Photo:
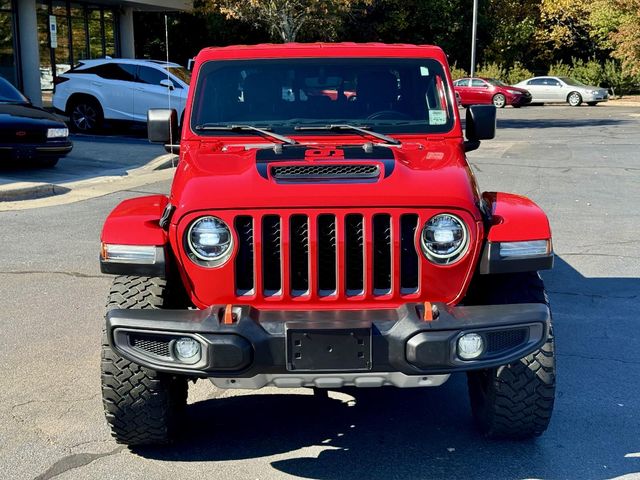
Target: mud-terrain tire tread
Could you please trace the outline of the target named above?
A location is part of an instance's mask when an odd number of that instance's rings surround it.
[[[468,385],[472,412],[477,425],[482,433],[489,438],[527,439],[541,435],[548,427],[553,409],[555,394],[555,366],[553,330],[551,326],[548,337],[542,348],[513,363],[496,368],[468,373]],[[488,294],[487,304],[506,303],[538,303],[549,304],[542,280],[536,271],[526,273],[495,276],[499,280],[492,282],[492,295]]]
[[[102,392],[105,415],[113,436],[117,442],[133,446],[170,443],[180,415],[186,405],[187,393],[187,383],[186,379],[157,372],[133,363],[114,352],[108,344],[106,332],[103,332],[101,365],[102,375]],[[164,308],[170,303],[166,280],[158,278],[127,276],[121,276],[114,279],[106,309],[125,308],[155,309]]]

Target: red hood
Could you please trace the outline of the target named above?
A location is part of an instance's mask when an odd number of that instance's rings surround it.
[[[333,207],[408,207],[439,206],[451,209],[464,209],[476,216],[478,195],[459,140],[417,142],[405,141],[401,148],[376,148],[369,154],[359,145],[345,146],[337,150],[338,160],[334,160],[336,152],[330,153],[336,147],[287,147],[279,154],[270,149],[254,149],[246,150],[242,147],[228,147],[224,152],[218,143],[184,142],[181,162],[176,173],[170,201],[177,208],[172,220],[175,224],[186,213],[202,210],[223,209],[253,209]],[[305,165],[352,162],[379,163],[382,173],[376,181],[329,182],[279,183],[268,174],[270,166],[295,163]]]

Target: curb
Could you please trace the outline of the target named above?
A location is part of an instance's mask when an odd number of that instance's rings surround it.
[[[0,188],[0,202],[4,202],[19,201],[46,197],[65,193],[70,190],[69,188],[49,183],[41,183],[20,182],[12,184],[12,188],[8,189]]]
[[[42,200],[51,197],[65,198],[65,194],[83,190],[94,191],[104,191],[95,187],[102,183],[109,185],[111,191],[116,191],[127,188],[132,183],[139,183],[136,179],[147,177],[154,178],[163,171],[176,167],[178,156],[173,154],[164,154],[150,160],[147,164],[127,171],[119,176],[107,173],[101,176],[58,184],[39,182],[16,182],[0,185],[0,211],[13,209],[14,206],[28,200]],[[123,188],[118,188],[120,182]],[[22,204],[23,208],[28,206]],[[84,194],[79,197],[86,197]],[[60,203],[67,203],[65,200]]]

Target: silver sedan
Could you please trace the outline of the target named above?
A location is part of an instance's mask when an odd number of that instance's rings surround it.
[[[545,77],[534,77],[515,84],[516,87],[524,88],[530,92],[532,96],[532,103],[562,103],[566,102],[573,106],[578,106],[584,102],[591,106],[595,105],[599,102],[603,102],[608,100],[608,90],[600,87],[586,85],[576,80],[567,77],[563,77],[543,76]]]

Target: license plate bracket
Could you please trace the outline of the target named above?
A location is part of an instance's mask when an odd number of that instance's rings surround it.
[[[332,324],[326,326],[309,328],[309,325],[287,324],[286,332],[287,362],[287,370],[292,371],[363,371],[371,369],[371,334],[372,330],[370,325],[351,328],[345,328],[337,327]]]

